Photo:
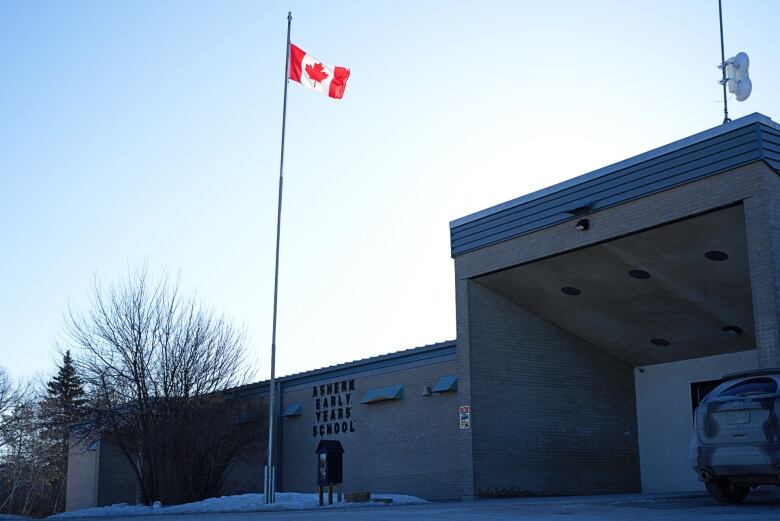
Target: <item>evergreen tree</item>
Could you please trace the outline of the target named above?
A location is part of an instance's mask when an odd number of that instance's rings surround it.
[[[80,420],[87,401],[82,381],[77,373],[69,350],[64,354],[62,363],[57,373],[48,383],[42,406],[46,430],[54,430],[65,431],[58,433],[66,435],[69,427]]]
[[[48,483],[53,493],[52,512],[61,511],[64,506],[64,497],[67,469],[70,428],[83,419],[87,401],[83,386],[82,380],[78,375],[69,350],[66,352],[56,374],[47,384],[45,394],[39,408],[41,442],[45,445],[47,463],[44,465]]]

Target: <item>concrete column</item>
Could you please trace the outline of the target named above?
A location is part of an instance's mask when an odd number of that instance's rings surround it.
[[[471,367],[469,341],[469,287],[473,282],[459,277],[458,270],[456,262],[455,278],[456,290],[457,353],[458,373],[458,392],[459,406],[466,405],[471,405]],[[472,429],[460,429],[459,434],[459,454],[461,478],[461,496],[463,500],[474,500],[476,496],[475,489],[473,454]]]

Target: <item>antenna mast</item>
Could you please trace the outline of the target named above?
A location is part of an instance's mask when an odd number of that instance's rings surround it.
[[[722,0],[718,0],[719,12],[720,34],[721,58],[721,63],[720,67],[722,71],[723,100],[724,108],[724,124],[729,122],[732,120],[728,117],[727,96],[727,84],[726,64],[724,46],[722,11],[722,6],[721,4]]]

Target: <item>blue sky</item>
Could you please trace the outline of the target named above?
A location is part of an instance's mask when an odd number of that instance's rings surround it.
[[[275,220],[287,10],[293,10],[292,41],[324,62],[352,69],[344,100],[335,101],[291,83],[289,93],[277,372],[287,374],[455,337],[454,276],[449,252],[448,221],[721,124],[717,0],[481,2],[136,1],[132,2],[4,0],[0,8],[0,364],[19,377],[49,371],[56,357],[52,344],[62,337],[63,311],[85,309],[93,278],[111,282],[145,261],[153,272],[167,270],[181,277],[181,286],[246,326],[259,377],[268,376]],[[773,0],[724,0],[726,53],[749,52],[754,93],[745,103],[730,102],[732,117],[758,112],[780,120],[780,52],[776,31],[780,2]]]

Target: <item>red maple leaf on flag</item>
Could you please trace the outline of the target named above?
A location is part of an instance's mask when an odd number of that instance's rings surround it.
[[[327,72],[324,71],[323,63],[315,63],[314,66],[307,64],[305,68],[306,73],[311,80],[316,84],[317,82],[321,82],[329,76]]]

